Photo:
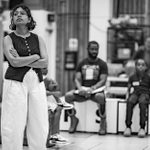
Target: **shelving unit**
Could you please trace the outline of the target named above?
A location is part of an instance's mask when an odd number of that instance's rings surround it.
[[[125,27],[118,27],[120,28],[114,27],[109,27],[107,31],[107,58],[108,62],[115,63],[123,63],[131,58],[134,52],[138,46],[143,45],[144,41],[144,28],[140,26],[127,26]]]
[[[107,97],[114,98],[120,98],[125,99],[126,97],[127,92],[127,88],[128,78],[121,77],[117,77],[109,76],[107,80],[107,87],[106,91],[107,93]]]

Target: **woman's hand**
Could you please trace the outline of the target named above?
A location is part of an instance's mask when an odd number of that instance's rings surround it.
[[[12,48],[8,51],[12,54],[13,57],[19,57],[19,55],[16,50],[17,49]]]
[[[37,60],[36,61],[40,59],[40,56],[38,54],[34,54],[34,56]]]

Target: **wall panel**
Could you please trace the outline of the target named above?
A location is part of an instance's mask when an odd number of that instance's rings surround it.
[[[69,51],[69,40],[70,38],[74,38],[78,39],[78,59],[78,63],[86,54],[86,48],[89,36],[89,0],[66,0],[62,1],[58,1],[57,22],[57,51],[56,74],[56,78],[60,86],[61,90],[63,94],[67,91],[72,89],[74,86],[73,79],[75,70],[73,70],[69,71],[64,69],[64,59],[65,51]]]
[[[149,30],[150,26],[150,1],[148,0],[114,0],[113,7],[113,13],[114,17],[117,17],[126,15],[130,15],[132,17],[136,17],[138,19],[138,23],[141,25],[147,26],[146,27],[145,37],[150,36],[150,28]]]

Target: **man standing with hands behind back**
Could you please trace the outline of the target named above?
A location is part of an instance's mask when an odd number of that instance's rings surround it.
[[[106,123],[105,104],[105,95],[103,90],[95,93],[93,93],[93,91],[101,87],[105,86],[107,78],[108,72],[107,64],[102,59],[98,58],[99,46],[99,44],[95,41],[90,41],[88,44],[87,50],[88,52],[88,57],[82,60],[77,67],[75,77],[75,83],[77,90],[78,88],[78,93],[75,92],[75,90],[69,91],[70,92],[66,93],[65,98],[66,102],[71,103],[75,102],[73,101],[80,102],[81,102],[89,100],[89,99],[97,103],[99,107],[99,113],[101,120],[99,134],[102,135],[106,134]],[[71,123],[69,131],[69,133],[74,133],[76,130],[79,120],[76,116],[75,117],[76,112],[74,108],[70,110],[68,110],[68,115],[69,115],[71,119]]]

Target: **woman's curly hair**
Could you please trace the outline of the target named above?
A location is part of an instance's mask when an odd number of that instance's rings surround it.
[[[27,15],[31,20],[29,23],[28,22],[26,26],[28,27],[28,31],[29,29],[30,31],[34,29],[36,25],[36,23],[33,18],[31,14],[31,12],[29,8],[25,5],[23,4],[19,4],[21,5],[18,5],[15,7],[13,9],[10,13],[11,21],[11,23],[9,27],[11,30],[16,30],[16,26],[13,21],[14,12],[19,8],[22,8],[27,14]]]

